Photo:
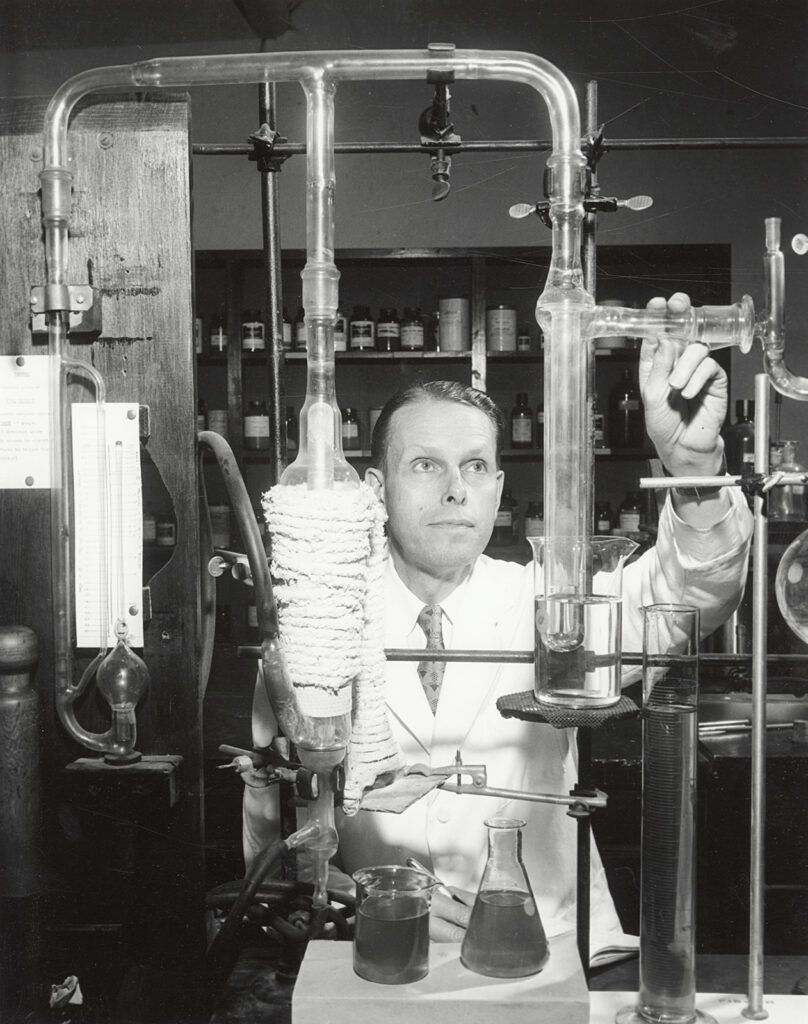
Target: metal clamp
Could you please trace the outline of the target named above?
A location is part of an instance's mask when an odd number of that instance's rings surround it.
[[[101,333],[101,305],[94,302],[94,292],[91,285],[69,285],[57,286],[33,286],[30,291],[31,324],[32,334],[47,334],[47,314],[54,312],[69,312],[69,329],[72,334],[82,334],[94,337]]]
[[[290,154],[278,154],[274,146],[288,142],[286,137],[281,136],[279,132],[271,128],[267,123],[263,123],[256,132],[251,133],[248,137],[248,141],[252,144],[253,149],[249,156],[249,160],[256,162],[258,171],[276,173],[281,171],[283,164]]]

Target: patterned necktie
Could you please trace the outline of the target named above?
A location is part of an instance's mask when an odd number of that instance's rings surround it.
[[[441,687],[445,670],[446,663],[442,661],[420,661],[417,670],[433,715],[436,711]],[[425,606],[419,614],[417,620],[426,637],[426,650],[444,650],[444,645],[442,630],[442,608],[438,605]]]

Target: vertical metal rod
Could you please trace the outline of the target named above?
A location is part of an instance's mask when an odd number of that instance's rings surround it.
[[[578,950],[585,979],[588,983],[590,975],[590,874],[591,820],[589,815],[582,815],[577,820],[577,869],[576,924]],[[594,297],[596,285],[596,237],[597,219],[595,213],[584,215],[582,229],[584,286]],[[580,727],[577,732],[578,766],[578,786],[583,789],[589,786],[591,773],[591,735],[588,729]],[[585,136],[593,135],[597,124],[597,83],[591,80],[587,85],[585,120]],[[594,365],[594,358],[591,362],[591,373],[588,390],[590,397],[595,395]],[[596,182],[596,170],[593,170],[592,182]],[[587,485],[594,490],[594,480]],[[590,339],[584,343],[594,344]]]
[[[741,1011],[745,1017],[755,1020],[767,1019],[769,1013],[763,1009],[763,948],[765,803],[767,662],[768,525],[765,513],[765,496],[755,495],[754,502],[752,706],[751,766],[750,903],[748,987],[748,1005]],[[770,383],[766,373],[755,376],[755,473],[768,473]]]
[[[591,818],[589,814],[583,814],[577,818],[577,872],[576,917],[577,945],[584,977],[588,984],[590,974],[590,880]],[[585,726],[577,729],[578,765],[578,789],[586,791],[591,787],[591,730]]]
[[[279,200],[278,195],[278,172],[263,167],[260,171],[261,186],[262,222],[267,315],[269,331],[268,344],[268,386],[270,401],[270,484],[277,484],[284,467],[286,446],[285,427],[285,413],[282,366],[283,358],[282,333],[283,329],[282,314],[283,303],[282,292]],[[261,124],[266,124],[274,131],[276,126],[275,83],[261,83],[259,87],[259,115]]]
[[[586,213],[583,220],[583,255],[584,285],[587,291],[594,297],[596,293],[596,241],[597,219],[596,213]],[[585,113],[585,137],[593,137],[597,131],[597,111],[598,93],[596,81],[589,81],[587,85],[587,89]],[[597,187],[597,165],[593,163],[590,181],[594,191]]]

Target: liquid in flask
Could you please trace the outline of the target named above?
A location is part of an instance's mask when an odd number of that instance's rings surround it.
[[[536,903],[521,857],[521,831],[525,821],[499,817],[487,819],[489,855],[461,949],[461,963],[470,970],[489,977],[514,978],[537,974],[545,965],[549,956],[547,941]]]

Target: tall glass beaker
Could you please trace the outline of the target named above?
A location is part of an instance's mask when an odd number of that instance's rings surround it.
[[[619,702],[621,689],[622,569],[627,559],[638,546],[628,538],[606,536],[583,538],[549,536],[528,538],[533,550],[535,591],[535,694],[538,701],[560,707],[583,709],[607,707]]]
[[[714,1023],[711,1018],[695,1009],[695,821],[697,746],[699,610],[681,605],[655,605],[644,608],[643,659],[642,811],[639,982],[638,1004],[621,1008],[616,1017],[618,1024],[691,1024],[698,1019]]]
[[[526,822],[522,820],[495,816],[485,822],[488,829],[488,858],[461,949],[461,962],[470,970],[489,977],[512,978],[536,974],[546,965],[549,953],[543,926],[521,856],[521,830]]]

